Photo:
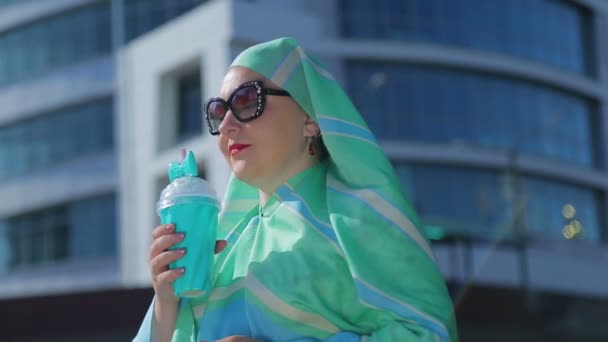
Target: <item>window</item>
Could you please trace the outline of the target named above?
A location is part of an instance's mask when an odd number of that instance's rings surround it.
[[[590,32],[591,12],[569,1],[549,0],[402,0],[339,0],[339,4],[342,15],[342,30],[345,37],[372,39],[404,40],[418,42],[430,42],[454,45],[495,52],[531,60],[581,74],[592,74],[591,47],[592,36]]]
[[[431,235],[439,233],[438,237],[445,235],[452,235],[472,237],[484,240],[491,240],[500,236],[504,238],[514,238],[514,233],[510,228],[512,212],[506,193],[501,189],[504,185],[504,181],[499,174],[489,171],[454,168],[443,168],[434,166],[395,164],[396,171],[405,191],[412,202],[424,225],[423,232]]]
[[[159,96],[159,115],[158,150],[162,151],[172,147],[189,139],[199,136],[206,131],[206,127],[203,127],[201,70],[199,60],[193,60],[184,64],[180,65],[164,74],[160,79]]]
[[[125,0],[125,17],[126,39],[129,41],[149,31],[182,14],[190,10],[200,4],[206,2],[206,0]]]
[[[179,78],[177,88],[178,86],[178,135],[180,140],[199,135],[203,132],[202,112],[201,83],[200,69],[196,69],[195,71]]]
[[[405,64],[351,61],[347,65],[348,85],[350,94],[372,131],[381,139],[399,139],[437,143],[466,143],[485,147],[536,155],[586,167],[599,166],[594,146],[599,146],[592,128],[597,118],[595,104],[586,98],[545,86],[508,78],[454,69]]]
[[[428,236],[439,238],[451,235],[462,236],[488,241],[503,240],[512,240],[520,236],[535,240],[548,240],[581,239],[595,242],[600,241],[601,211],[602,198],[595,190],[566,183],[519,174],[459,167],[441,167],[432,165],[395,163],[395,167],[404,189],[411,200],[424,225],[423,230]]]
[[[53,112],[12,124],[0,128],[0,179],[17,176],[23,173],[72,159],[105,151],[111,150],[114,144],[113,133],[113,106],[111,98],[106,98]]]
[[[0,272],[21,269],[66,261],[73,258],[86,258],[110,256],[116,254],[117,222],[114,193],[84,199],[74,202],[13,217],[0,221],[0,244],[3,248],[0,254]]]
[[[116,252],[117,224],[116,205],[114,194],[109,194],[72,203],[69,205],[67,214],[70,237],[68,249],[70,257],[75,258],[105,256],[112,255]]]
[[[593,241],[600,241],[601,235],[599,230],[600,224],[600,204],[599,195],[593,191],[568,184],[563,184],[535,177],[526,177],[523,182],[523,188],[525,192],[524,198],[526,206],[524,215],[528,236],[537,240],[567,238],[582,238]]]
[[[52,69],[111,52],[110,6],[108,0],[83,7],[4,32],[0,34],[0,87]]]

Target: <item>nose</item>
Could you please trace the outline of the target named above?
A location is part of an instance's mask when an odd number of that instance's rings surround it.
[[[218,128],[218,131],[222,134],[227,134],[237,132],[240,128],[242,123],[238,121],[235,117],[231,110],[229,109],[226,113],[223,119]]]

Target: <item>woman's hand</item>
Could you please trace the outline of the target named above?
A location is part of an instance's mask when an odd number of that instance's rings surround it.
[[[183,274],[183,269],[177,269],[169,270],[168,265],[172,262],[179,259],[185,255],[185,250],[182,249],[171,251],[167,249],[183,240],[184,235],[175,233],[175,227],[171,224],[167,225],[159,225],[153,231],[153,241],[151,245],[148,260],[152,278],[153,287],[158,301],[162,303],[173,304],[177,305],[178,299],[173,293],[172,282]]]
[[[185,253],[185,249],[169,250],[167,249],[183,240],[184,235],[180,233],[175,233],[175,226],[172,224],[160,225],[153,230],[153,241],[150,249],[148,261],[152,277],[152,281],[155,293],[158,301],[164,304],[177,305],[178,299],[173,292],[172,283],[178,278],[183,275],[183,268],[169,270],[167,265],[183,257]],[[226,247],[227,243],[225,240],[217,240],[215,248],[215,253],[219,253]]]
[[[157,226],[153,231],[153,240],[148,259],[149,265],[151,272],[153,285],[156,297],[154,308],[153,328],[153,341],[169,341],[173,333],[177,316],[179,298],[174,295],[172,283],[183,274],[183,269],[177,269],[169,270],[168,266],[172,262],[179,259],[185,255],[185,251],[181,249],[168,251],[168,248],[183,240],[184,234],[175,233],[175,226],[171,224]],[[226,247],[227,243],[225,240],[216,241],[215,253],[218,253]]]

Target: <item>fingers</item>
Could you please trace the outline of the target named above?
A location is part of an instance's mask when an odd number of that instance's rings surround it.
[[[171,224],[163,224],[165,225],[160,225],[155,228],[152,233],[153,240],[154,240],[163,235],[166,235],[174,232],[175,230],[175,225]]]
[[[219,253],[226,248],[227,244],[227,241],[225,240],[217,240],[216,243],[215,248],[215,252],[216,254]]]
[[[185,235],[182,233],[170,233],[172,234],[162,235],[154,240],[150,248],[149,256],[149,260],[152,260],[160,254],[165,251],[170,247],[183,240]]]
[[[153,276],[159,274],[166,270],[167,270],[169,264],[183,257],[186,251],[182,249],[171,251],[166,251],[161,253],[155,257],[150,261],[150,265]]]
[[[150,248],[148,259],[154,274],[157,274],[165,270],[167,265],[183,256],[179,251],[175,251],[175,253],[164,254],[167,249],[184,239],[184,233],[175,233],[175,224],[164,224],[156,227],[152,232],[153,242]],[[216,240],[215,253],[219,253],[227,247],[227,240]]]
[[[179,269],[168,270],[161,273],[156,276],[156,280],[159,285],[168,284],[172,283],[174,281],[178,278],[183,275],[185,269],[181,268],[177,268]]]

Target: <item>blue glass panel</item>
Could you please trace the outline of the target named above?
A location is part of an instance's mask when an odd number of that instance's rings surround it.
[[[0,179],[16,176],[64,161],[110,150],[113,148],[113,118],[112,99],[102,99],[54,112],[45,114],[35,118],[22,121],[0,128],[0,172]]]
[[[94,257],[112,255],[116,250],[117,224],[115,212],[115,199],[113,194],[82,200],[69,206],[69,225],[71,229],[70,251],[72,256],[77,258],[84,257]]]
[[[194,72],[181,78],[178,82],[178,134],[181,139],[199,135],[203,132],[202,113],[201,108],[202,108],[200,72],[198,69]]]
[[[10,234],[8,222],[5,220],[0,220],[0,274],[4,273],[8,271],[10,267],[12,256],[15,253]]]
[[[21,126],[13,126],[8,129],[7,132],[9,143],[10,151],[9,149],[8,154],[6,158],[10,161],[9,168],[11,174],[20,174],[26,170],[26,136],[24,128]]]
[[[116,254],[117,238],[117,223],[115,194],[104,194],[61,205],[24,214],[0,221],[0,252],[0,273],[4,273],[13,269],[21,269],[53,263],[62,262],[71,258],[88,258],[110,256]]]
[[[597,242],[600,238],[599,210],[600,206],[598,195],[591,190],[552,181],[536,178],[525,178],[524,183],[525,200],[526,207],[525,218],[527,234],[530,238],[542,240],[561,240],[565,238],[579,238]],[[564,215],[563,210],[565,205],[570,205],[575,209],[572,218]],[[569,236],[566,227],[571,224],[576,227],[574,236]]]
[[[110,256],[116,253],[117,224],[115,194],[101,195],[76,202],[37,211],[0,221],[0,246],[10,246],[0,251],[0,273],[15,269],[41,265],[55,262],[59,262],[72,258]]]
[[[414,207],[420,216],[424,225],[444,228],[446,234],[473,237],[484,240],[504,239],[514,237],[513,233],[508,231],[511,215],[505,194],[501,190],[501,177],[494,172],[453,168],[445,168],[423,165],[412,165],[396,164],[396,172],[406,186]]]
[[[67,12],[0,33],[0,87],[37,75],[43,72],[103,54],[111,52],[111,38],[109,1],[103,1]]]
[[[569,71],[584,74],[590,74],[592,62],[589,57],[593,54],[589,51],[592,35],[588,34],[588,28],[592,21],[592,13],[583,7],[568,1],[542,0],[393,0],[358,1],[340,0],[338,4],[342,22],[342,35],[348,38],[382,39],[427,42],[453,45],[499,53],[531,60]]]
[[[0,7],[3,7],[11,5],[21,0],[0,0]]]
[[[46,237],[46,231],[47,227],[44,226],[40,223],[43,223],[43,219],[42,215],[37,217],[31,217],[28,221],[29,235],[28,237],[30,241],[31,247],[31,264],[41,264],[47,261],[47,250],[45,241]]]
[[[2,271],[9,271],[10,269],[25,268],[46,264],[67,258],[67,253],[60,250],[61,246],[55,244],[56,234],[55,228],[62,223],[50,218],[64,216],[65,211],[63,207],[55,207],[30,213],[7,219],[4,221],[2,234],[10,244],[11,248],[6,252],[8,262]]]
[[[124,20],[125,24],[127,40],[131,40],[151,30],[207,1],[206,0],[125,0],[125,16]]]
[[[47,225],[51,234],[48,242],[52,246],[50,260],[60,261],[65,260],[72,256],[72,252],[70,250],[71,232],[68,220],[67,209],[64,207],[48,210],[48,214],[46,216]]]
[[[481,240],[512,240],[520,236],[536,240],[561,240],[573,238],[596,242],[600,240],[600,208],[602,200],[598,193],[590,189],[560,182],[522,175],[509,175],[493,171],[487,171],[457,167],[443,167],[430,165],[397,163],[394,168],[421,219],[424,226],[441,227],[446,235],[455,235],[475,238]],[[572,215],[563,215],[566,204],[573,207]],[[571,231],[579,231],[572,237],[564,227]],[[524,208],[517,211],[513,208]]]
[[[594,149],[599,145],[592,137],[592,125],[595,110],[592,102],[580,96],[541,85],[513,79],[455,69],[430,67],[406,64],[352,61],[347,64],[348,86],[350,94],[376,136],[386,140],[407,140],[453,144],[472,144],[489,148],[540,156],[588,167],[597,166],[598,162],[594,158]]]

